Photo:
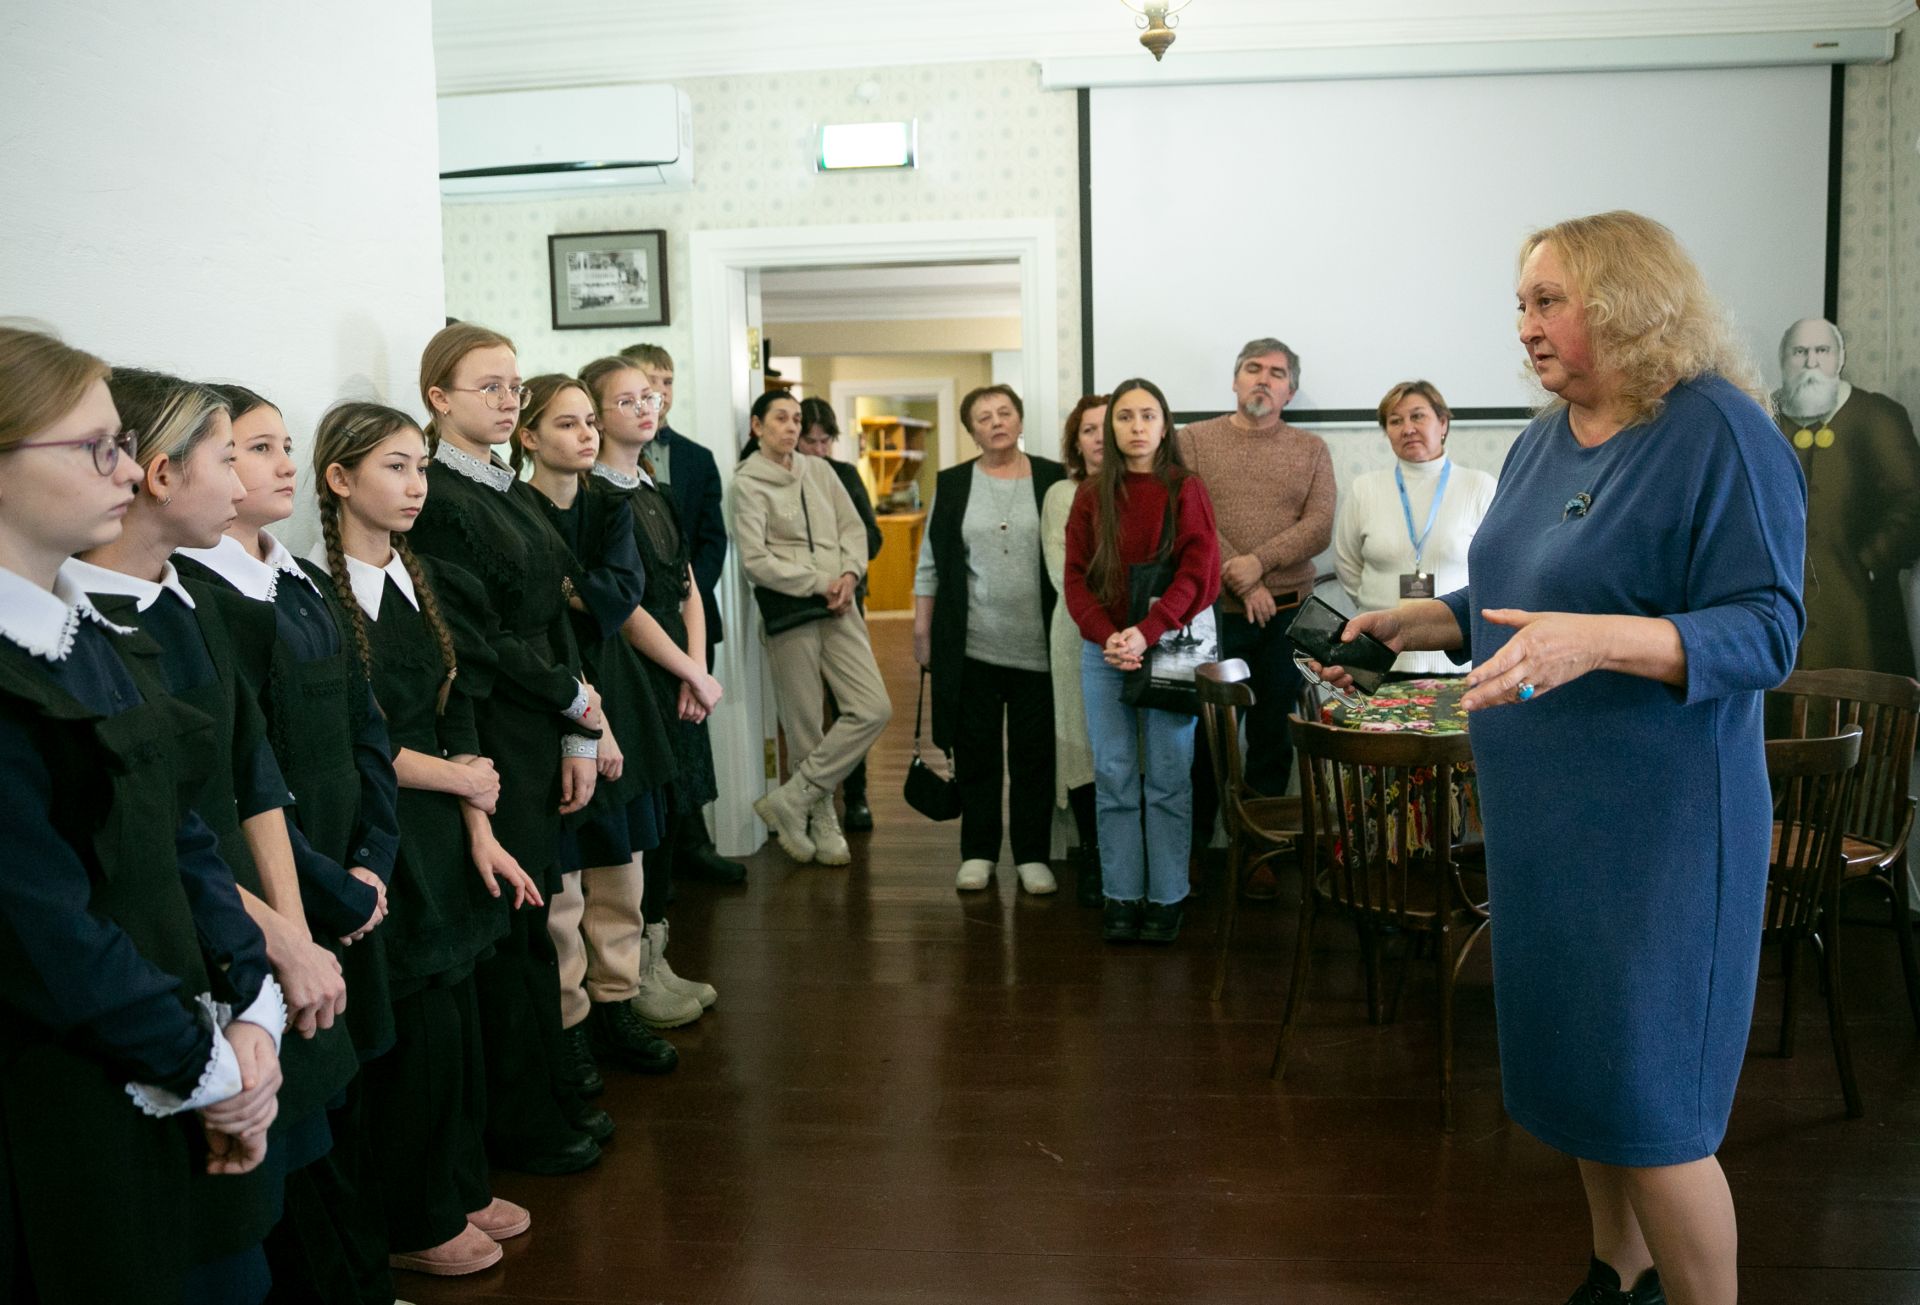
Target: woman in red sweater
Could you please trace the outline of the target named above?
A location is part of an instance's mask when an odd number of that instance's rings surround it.
[[[1104,419],[1104,460],[1077,492],[1067,527],[1064,599],[1084,639],[1081,658],[1085,710],[1094,759],[1097,829],[1102,853],[1105,939],[1170,942],[1178,935],[1187,888],[1187,857],[1191,822],[1190,775],[1196,720],[1191,715],[1131,707],[1120,700],[1124,674],[1140,667],[1145,650],[1210,607],[1220,591],[1220,561],[1213,509],[1204,484],[1180,465],[1174,450],[1168,405],[1159,387],[1143,378],[1117,385]],[[1141,614],[1131,610],[1129,576],[1133,567],[1171,561],[1172,578]]]

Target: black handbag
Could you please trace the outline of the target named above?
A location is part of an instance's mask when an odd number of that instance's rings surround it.
[[[1145,650],[1140,667],[1123,675],[1120,700],[1129,706],[1197,716],[1200,712],[1194,668],[1221,658],[1215,610],[1208,606],[1186,625],[1169,631]],[[1176,530],[1173,500],[1170,495],[1159,555],[1154,560],[1128,568],[1130,625],[1138,626],[1174,579],[1177,568],[1171,552]]]
[[[959,788],[955,780],[940,777],[922,759],[920,743],[924,713],[927,671],[923,666],[917,696],[913,751],[904,786],[904,799],[916,811],[932,820],[945,821],[957,818],[961,813]]]
[[[754,584],[752,590],[767,636],[777,635],[832,615],[826,597],[819,595],[795,596]],[[800,499],[810,554],[815,550],[803,484]]]

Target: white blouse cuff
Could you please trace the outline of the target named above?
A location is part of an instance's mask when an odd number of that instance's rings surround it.
[[[288,1011],[283,992],[275,978],[269,974],[265,979],[255,1000],[248,1008],[233,1017],[233,1021],[250,1023],[267,1031],[272,1039],[276,1056],[280,1053],[283,1035],[288,1021]]]
[[[589,699],[586,686],[583,682],[579,687],[572,703],[563,713],[565,717],[578,723],[585,723],[589,708]]]
[[[563,735],[562,740],[562,758],[575,758],[598,759],[598,739],[577,735]]]
[[[242,1077],[236,1054],[221,1031],[225,1008],[207,993],[197,997],[197,1019],[212,1035],[212,1053],[191,1094],[184,1098],[154,1085],[128,1083],[125,1090],[137,1106],[148,1116],[160,1118],[213,1105],[237,1095],[242,1090]]]

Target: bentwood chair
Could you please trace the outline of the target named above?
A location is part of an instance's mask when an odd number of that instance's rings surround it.
[[[1241,722],[1255,701],[1247,663],[1239,658],[1196,667],[1196,687],[1201,709],[1201,718],[1228,838],[1223,903],[1217,928],[1215,975],[1211,999],[1220,1001],[1224,988],[1241,887],[1257,868],[1290,849],[1301,830],[1299,797],[1262,797],[1246,785],[1240,732]]]
[[[1856,724],[1834,737],[1767,741],[1765,747],[1776,812],[1761,939],[1781,944],[1784,990],[1779,1055],[1791,1057],[1797,1021],[1796,961],[1802,945],[1811,943],[1820,955],[1834,1052],[1848,1118],[1859,1118],[1864,1110],[1853,1070],[1843,1005],[1838,939],[1838,900],[1844,865],[1844,820],[1853,798],[1864,733]]]
[[[1442,1128],[1452,1128],[1453,1011],[1455,982],[1470,949],[1489,925],[1484,871],[1456,860],[1454,768],[1472,759],[1466,734],[1366,733],[1294,719],[1291,723],[1302,779],[1301,905],[1293,975],[1271,1070],[1274,1078],[1283,1075],[1309,980],[1315,922],[1322,913],[1352,918],[1365,934],[1397,934],[1430,943],[1439,994],[1439,1079]],[[1370,999],[1370,1015],[1378,1022],[1377,1003]]]
[[[1908,848],[1916,805],[1910,793],[1911,770],[1920,720],[1920,683],[1909,677],[1866,671],[1839,669],[1795,672],[1776,692],[1776,715],[1783,706],[1791,738],[1838,735],[1848,726],[1858,726],[1863,734],[1851,808],[1844,821],[1842,892],[1866,887],[1883,899],[1896,941],[1906,993],[1916,1032],[1920,1034],[1920,945],[1916,945]]]

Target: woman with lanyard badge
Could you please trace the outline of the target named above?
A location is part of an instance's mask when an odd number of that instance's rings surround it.
[[[1452,414],[1436,387],[1421,379],[1397,383],[1379,402],[1378,420],[1396,457],[1395,467],[1358,476],[1340,504],[1333,532],[1335,570],[1356,611],[1375,611],[1461,589],[1467,584],[1467,555],[1471,540],[1492,501],[1496,485],[1494,476],[1454,463],[1445,452]],[[1403,652],[1393,663],[1396,676],[1460,675],[1466,670],[1438,651]]]

